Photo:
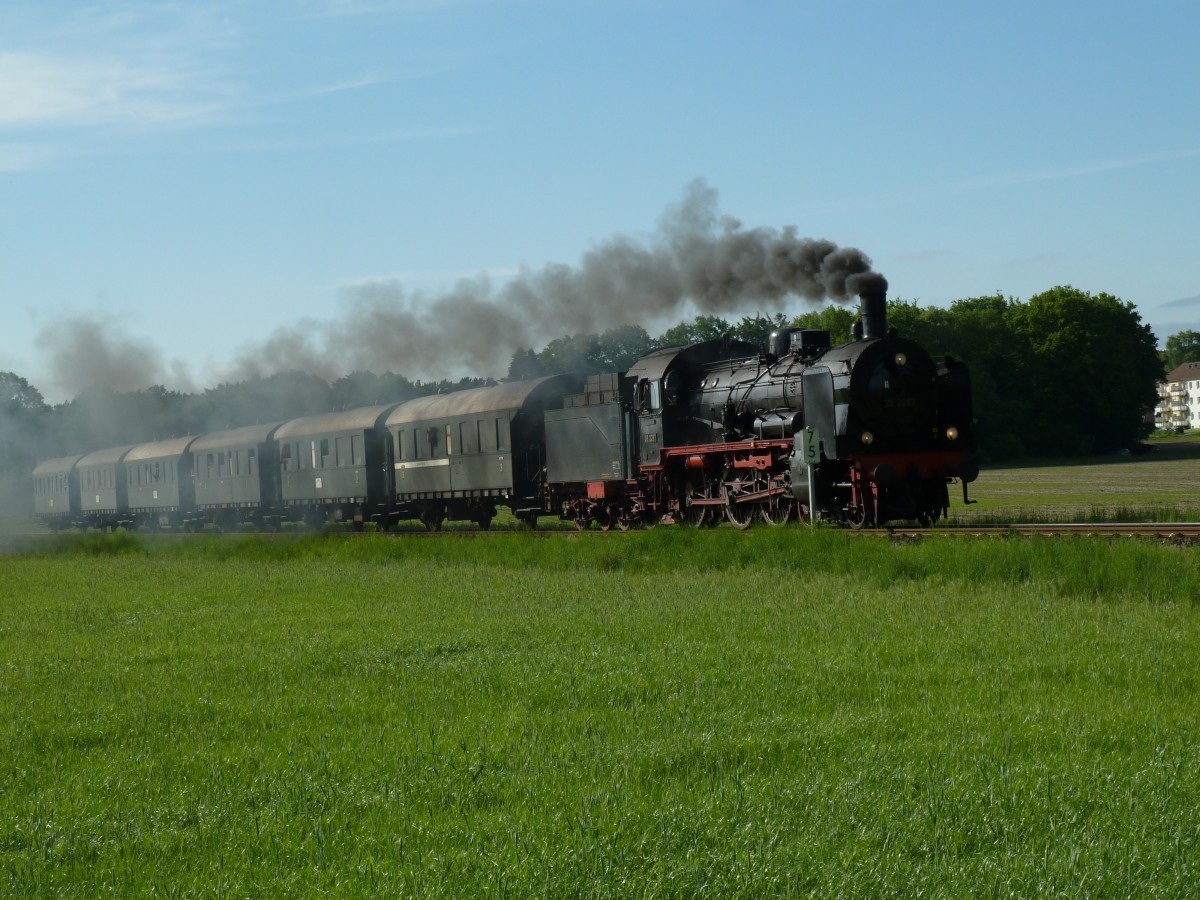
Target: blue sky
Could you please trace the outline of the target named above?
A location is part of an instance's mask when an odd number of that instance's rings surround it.
[[[196,390],[251,371],[333,361],[324,344],[398,324],[378,315],[391,302],[412,319],[467,280],[500,304],[506,279],[557,264],[577,268],[587,254],[618,240],[656,247],[664,218],[702,178],[720,212],[751,228],[783,229],[861,249],[890,281],[890,295],[934,305],[998,291],[1022,299],[1061,283],[1134,302],[1160,338],[1200,324],[1200,98],[1194,59],[1200,16],[1194,3],[977,3],[664,0],[298,0],[292,3],[208,2],[17,3],[0,6],[0,300],[6,313],[0,340],[0,369],[22,374],[54,401],[94,383],[130,390],[151,383]],[[456,327],[492,342],[495,352],[478,354],[478,375],[507,355],[513,336],[468,305]],[[463,374],[472,362],[452,353],[442,360],[418,353],[388,366],[413,378]],[[745,312],[802,311],[800,299],[751,303]],[[639,323],[653,333],[671,323],[646,314]]]

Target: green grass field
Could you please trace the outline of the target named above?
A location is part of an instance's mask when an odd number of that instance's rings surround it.
[[[911,543],[800,528],[746,533],[663,529],[626,535],[497,535],[475,538],[221,538],[196,542],[85,534],[14,548],[0,559],[0,893],[21,896],[765,897],[770,896],[1195,896],[1200,855],[1200,559],[1195,548],[1139,541],[940,538]]]
[[[970,489],[971,498],[979,503],[963,507],[960,492],[951,491],[951,522],[1138,521],[1200,521],[1200,441],[1191,434],[1156,437],[1152,443],[1153,452],[1139,456],[1116,456],[1084,461],[1042,461],[1019,466],[986,468]]]

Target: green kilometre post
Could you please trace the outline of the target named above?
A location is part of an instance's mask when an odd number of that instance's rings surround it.
[[[820,434],[818,429],[811,427],[804,427],[803,435],[804,459],[806,464],[807,476],[810,523],[814,528],[816,523],[815,502],[815,467],[820,461]]]

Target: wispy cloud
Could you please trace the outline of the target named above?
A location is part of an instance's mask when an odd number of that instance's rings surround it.
[[[37,143],[10,143],[0,145],[0,172],[21,172],[38,170],[62,156],[61,151],[50,145]]]
[[[1200,306],[1200,295],[1187,297],[1167,302],[1160,304],[1160,308],[1172,308]]]
[[[32,53],[0,52],[0,129],[11,131],[102,125],[157,127],[208,121],[225,106],[213,83],[192,69],[107,59],[80,59]]]
[[[903,203],[926,197],[989,190],[1038,183],[1092,176],[1111,172],[1200,157],[1200,148],[1186,148],[1179,150],[1158,152],[1034,171],[990,174],[951,182],[923,185],[889,192],[875,196],[865,196],[851,204],[841,203],[827,208],[841,210],[877,207],[881,204]]]
[[[310,0],[307,4],[308,14],[314,17],[329,18],[383,15],[388,14],[410,14],[478,4],[489,0]]]
[[[1025,184],[1083,177],[1184,159],[1200,157],[1200,147],[1173,151],[1167,151],[1082,164],[1074,166],[1030,172],[999,174],[970,179],[945,185],[944,189],[975,189]]]
[[[69,159],[136,148],[145,134],[213,126],[230,126],[223,138],[196,143],[195,148],[237,151],[311,145],[437,140],[477,132],[471,125],[414,124],[406,128],[385,127],[368,134],[314,134],[308,129],[281,129],[280,122],[298,118],[282,108],[323,101],[452,70],[457,64],[442,57],[421,63],[407,56],[378,64],[356,59],[323,74],[307,69],[302,73],[272,71],[274,57],[264,56],[254,42],[268,38],[279,15],[266,15],[232,0],[205,0],[197,3],[114,0],[110,3],[77,8],[73,14],[57,17],[46,11],[15,17],[0,6],[0,172],[20,172],[55,166]],[[314,2],[289,8],[283,15],[294,20],[320,12],[349,17],[374,12],[403,13],[445,5],[438,2]],[[264,119],[272,119],[271,137],[259,137],[252,129]]]
[[[383,286],[388,287],[400,287],[416,283],[439,283],[443,284],[464,281],[475,281],[495,279],[502,280],[515,277],[522,273],[521,267],[507,266],[476,271],[440,272],[419,272],[413,271],[364,276],[347,281],[339,286],[345,289],[357,289]]]
[[[932,248],[930,249],[898,253],[894,257],[899,261],[910,263],[926,263],[959,256],[959,251],[949,249]]]

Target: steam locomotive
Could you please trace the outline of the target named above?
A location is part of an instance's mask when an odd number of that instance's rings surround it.
[[[658,350],[638,360],[628,371],[587,377],[560,375],[190,437],[119,447],[41,462],[33,472],[35,514],[51,527],[279,527],[286,522],[344,522],[387,529],[413,519],[436,531],[447,519],[471,521],[486,529],[502,505],[530,528],[545,514],[604,529],[674,521],[710,526],[723,518],[744,529],[757,520],[778,525],[798,514],[857,528],[903,519],[933,524],[949,510],[949,484],[959,480],[966,503],[968,484],[977,477],[968,367],[950,358],[936,362],[922,347],[887,330],[885,294],[864,291],[853,341],[833,348],[827,331],[788,328],[773,332],[765,349],[729,338]]]

